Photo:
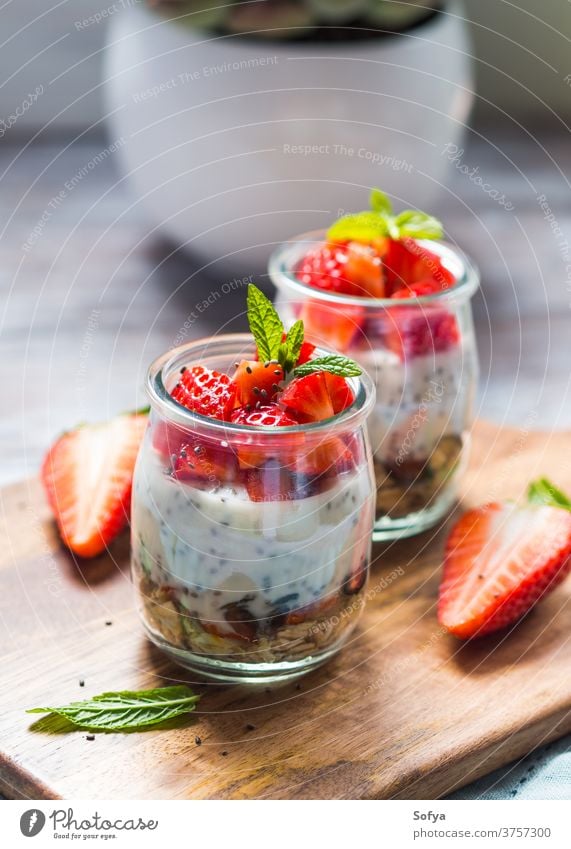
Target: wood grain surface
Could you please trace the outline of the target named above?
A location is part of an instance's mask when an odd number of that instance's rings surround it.
[[[355,637],[336,660],[298,682],[270,688],[196,684],[203,696],[196,714],[166,728],[138,733],[99,733],[90,741],[84,731],[46,733],[23,709],[46,703],[62,703],[112,689],[135,689],[191,679],[168,662],[144,639],[134,608],[128,568],[128,538],[118,540],[110,555],[79,565],[61,548],[36,480],[10,486],[1,492],[0,564],[1,696],[0,788],[10,798],[437,798],[571,730],[571,582],[561,586],[510,633],[487,638],[474,645],[462,645],[441,632],[434,613],[445,527],[413,539],[376,547],[369,602]],[[530,478],[544,473],[571,489],[568,433],[545,434],[479,423],[474,427],[472,461],[464,482],[463,506],[502,496],[520,496]]]

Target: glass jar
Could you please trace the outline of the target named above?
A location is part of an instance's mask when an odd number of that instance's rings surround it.
[[[183,368],[199,364],[230,374],[236,361],[255,356],[251,335],[227,335],[182,346],[159,357],[149,369],[147,388],[151,403],[150,422],[140,450],[134,476],[132,510],[132,570],[143,623],[152,641],[179,663],[207,677],[230,681],[267,681],[294,677],[316,667],[338,651],[351,633],[362,609],[371,551],[371,532],[374,520],[374,483],[371,454],[364,424],[374,402],[374,387],[367,376],[349,379],[355,396],[353,404],[331,420],[278,428],[251,427],[208,418],[180,406],[169,394]]]
[[[437,255],[444,268],[454,276],[455,284],[433,294],[412,299],[380,299],[353,297],[313,288],[299,281],[294,274],[302,257],[325,240],[325,230],[303,235],[281,246],[270,259],[269,275],[277,289],[276,305],[287,326],[302,317],[307,339],[334,348],[357,360],[368,373],[376,388],[376,401],[368,422],[376,481],[376,516],[373,539],[379,541],[414,535],[436,524],[451,508],[457,496],[458,482],[468,457],[469,434],[478,375],[478,362],[470,300],[480,284],[478,270],[462,252],[446,243],[419,240],[415,243],[423,256]]]

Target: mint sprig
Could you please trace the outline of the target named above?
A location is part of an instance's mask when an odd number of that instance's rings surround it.
[[[527,492],[527,498],[530,503],[540,504],[565,509],[571,511],[571,500],[560,490],[546,478],[541,478],[530,483]]]
[[[59,715],[78,727],[96,730],[127,730],[141,728],[163,722],[194,710],[199,697],[185,684],[139,691],[124,691],[103,693],[87,700],[72,703],[59,707],[40,707],[27,710],[26,713],[47,713]]]
[[[295,368],[293,372],[294,377],[302,377],[317,372],[327,372],[331,374],[343,377],[347,377],[358,376],[362,374],[362,370],[355,361],[341,355],[326,355],[326,356],[315,358]]]
[[[283,324],[271,301],[255,285],[249,284],[247,292],[247,315],[249,326],[257,346],[259,356],[262,361],[277,360],[279,355],[284,331]]]
[[[333,242],[355,241],[368,244],[377,239],[389,237],[395,240],[406,238],[440,239],[443,235],[443,228],[441,222],[433,216],[417,210],[404,210],[398,214],[394,214],[390,198],[378,188],[373,188],[370,194],[370,210],[344,216],[334,223],[327,232],[327,240]]]
[[[278,359],[286,374],[293,370],[299,358],[304,338],[304,325],[302,320],[297,320],[292,326],[288,332],[286,338],[280,347]]]
[[[298,319],[292,326],[286,335],[280,318],[272,303],[255,285],[249,284],[247,294],[248,322],[256,344],[260,361],[277,361],[281,366],[286,377],[290,372],[295,377],[301,377],[317,372],[326,372],[343,377],[359,376],[362,371],[355,361],[341,355],[328,355],[310,360],[300,366],[296,366],[304,340],[304,322]]]

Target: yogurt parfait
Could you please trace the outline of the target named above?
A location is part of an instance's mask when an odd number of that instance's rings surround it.
[[[467,457],[468,439],[478,368],[470,301],[480,282],[475,267],[462,252],[441,240],[442,226],[434,217],[411,209],[394,215],[389,198],[378,189],[371,191],[371,209],[339,219],[328,231],[311,232],[280,246],[270,261],[270,276],[278,290],[277,305],[287,324],[302,319],[307,337],[317,344],[328,345],[354,358],[370,376],[376,386],[376,402],[367,423],[373,450],[377,493],[374,538],[379,540],[415,534],[433,525],[448,512],[456,497],[458,480]]]
[[[296,322],[287,333],[271,303],[255,286],[248,287],[248,314],[252,335],[221,336],[182,346],[160,357],[150,368],[148,382],[151,410],[149,425],[137,460],[133,485],[132,520],[132,566],[142,620],[151,639],[178,662],[208,677],[233,681],[266,681],[297,676],[317,666],[338,651],[353,630],[362,609],[369,565],[375,489],[371,455],[364,422],[374,403],[374,386],[353,360],[306,343],[301,322]]]

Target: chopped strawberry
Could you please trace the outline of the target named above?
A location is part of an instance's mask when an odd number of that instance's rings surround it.
[[[454,285],[455,281],[454,275],[444,266],[439,256],[420,245],[410,237],[403,240],[389,240],[388,248],[384,258],[384,266],[388,295],[412,286],[420,281],[428,279],[434,281],[437,290],[445,290]]]
[[[354,400],[354,394],[347,380],[343,377],[325,372],[325,379],[328,391],[333,407],[334,413],[337,414],[341,412],[352,404]]]
[[[231,418],[233,423],[255,427],[263,427],[274,428],[298,425],[298,421],[289,415],[275,403],[272,403],[252,410],[248,406],[239,408],[234,411]],[[250,445],[240,441],[237,445],[237,451],[239,464],[242,469],[256,468],[263,465],[268,457],[268,446],[261,444],[257,439]],[[275,443],[276,453],[282,455],[287,447]],[[290,449],[294,454],[297,440],[291,439],[291,447],[288,443],[288,454]]]
[[[328,389],[324,372],[316,372],[306,376],[296,378],[289,383],[279,397],[279,404],[289,412],[293,412],[300,422],[306,422],[317,421],[331,417],[335,414],[332,402]]]
[[[256,360],[243,360],[238,366],[232,380],[236,387],[236,404],[241,405],[254,405],[259,402],[266,404],[275,396],[279,389],[279,384],[284,378],[284,372],[281,366],[275,362],[262,363]]]
[[[282,460],[291,471],[310,477],[321,476],[330,472],[337,475],[354,469],[355,465],[352,453],[343,440],[337,437],[329,437],[317,442],[314,440],[308,441],[298,447],[297,451],[291,454],[289,459],[283,456]]]
[[[232,413],[231,420],[234,423],[256,427],[270,427],[293,426],[300,423],[289,415],[275,403],[271,403],[255,409],[250,409],[247,407],[242,407],[238,408]]]
[[[341,304],[337,305],[324,303],[311,299],[304,301],[299,317],[303,320],[306,334],[321,343],[341,352],[345,352],[349,347],[362,326],[365,316],[365,308],[361,306]]]
[[[350,242],[348,248],[345,269],[345,276],[353,285],[360,296],[373,298],[385,298],[385,285],[382,259],[373,247],[355,242]]]
[[[209,369],[199,365],[183,369],[179,381],[171,392],[171,397],[190,410],[212,418],[227,420],[235,404],[236,387],[228,376]]]
[[[385,288],[381,257],[373,247],[355,242],[337,244],[325,242],[310,250],[301,261],[296,272],[297,278],[306,285],[315,288],[347,295],[380,298],[384,297]]]
[[[296,277],[304,284],[311,287],[341,294],[358,295],[359,291],[347,277],[345,271],[347,260],[348,244],[330,244],[325,242],[310,250],[303,258],[296,269]]]
[[[178,480],[189,481],[196,480],[207,481],[214,486],[235,480],[238,473],[238,467],[235,454],[227,444],[216,443],[212,440],[207,440],[202,437],[191,438],[181,445],[172,465],[172,476]]]
[[[402,307],[392,311],[392,320],[384,322],[385,344],[388,349],[394,351],[403,361],[418,356],[446,351],[459,344],[460,340],[460,333],[455,316],[451,313],[442,309],[429,307],[424,309],[417,307]]]
[[[83,557],[93,557],[101,553],[126,525],[129,518],[133,471],[138,450],[148,419],[147,415],[139,414],[120,415],[105,424],[82,426],[63,435],[51,448],[44,460],[41,472],[42,482],[64,543],[77,554]]]
[[[438,620],[451,634],[464,639],[483,635],[504,628],[518,619],[567,575],[571,566],[571,512],[554,507],[534,504],[519,506],[509,503],[493,503],[469,511],[454,525],[447,542],[443,578],[441,583],[438,608]]]

